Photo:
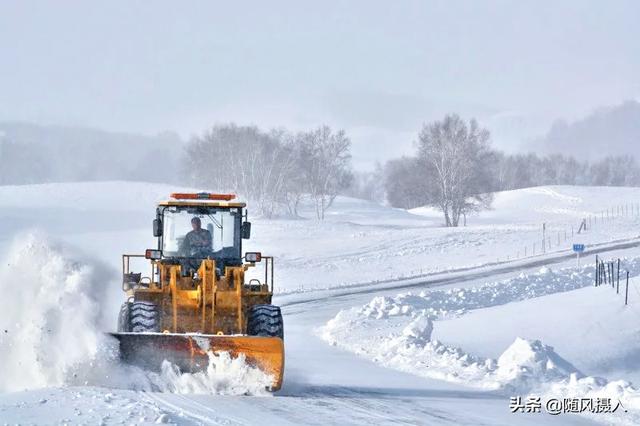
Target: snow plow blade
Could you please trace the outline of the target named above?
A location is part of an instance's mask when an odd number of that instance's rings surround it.
[[[209,362],[207,352],[229,352],[234,359],[243,354],[248,364],[257,368],[274,377],[270,390],[279,390],[282,384],[284,368],[284,347],[283,340],[277,337],[209,335],[154,333],[110,333],[120,341],[120,357],[124,362],[154,371],[159,371],[164,359],[178,366],[182,372],[194,372],[206,370]]]

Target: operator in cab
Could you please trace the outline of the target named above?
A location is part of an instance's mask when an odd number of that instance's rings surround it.
[[[196,254],[212,250],[212,237],[209,231],[201,227],[201,220],[198,216],[191,219],[192,230],[186,234],[184,242],[185,246],[185,251],[191,255],[196,255]]]

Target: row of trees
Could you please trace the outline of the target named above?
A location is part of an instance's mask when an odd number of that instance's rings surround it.
[[[312,130],[295,133],[279,130],[264,131],[254,126],[238,126],[234,124],[217,125],[201,136],[193,139],[187,145],[183,168],[189,182],[196,186],[204,186],[239,193],[251,200],[268,218],[285,210],[296,217],[302,196],[308,196],[314,203],[317,219],[324,219],[325,213],[340,192],[349,186],[353,176],[351,168],[350,142],[344,131],[333,131],[329,126],[322,126]]]
[[[492,165],[495,169],[496,179],[496,190],[508,190],[541,185],[581,185],[604,186],[640,186],[640,167],[635,159],[629,155],[617,156],[606,156],[602,159],[593,163],[577,161],[575,158],[561,155],[551,155],[540,157],[534,154],[522,155],[506,155],[496,151]]]
[[[0,185],[21,184],[31,184],[49,182],[63,182],[124,180],[178,183],[174,176],[164,171],[177,168],[181,145],[179,136],[169,133],[153,136],[146,136],[70,127],[42,126],[24,123],[0,123]],[[149,167],[150,164],[163,166]]]
[[[479,127],[475,120],[466,122],[455,114],[446,116],[443,120],[424,125],[418,137],[416,155],[388,161],[384,168],[386,199],[393,207],[408,208],[429,205],[439,208],[443,213],[446,226],[458,226],[461,217],[466,219],[466,214],[491,207],[493,192],[543,185],[592,185],[615,186],[640,186],[640,166],[632,156],[608,156],[593,164],[578,161],[574,158],[560,155],[551,155],[540,157],[534,154],[520,155],[508,155],[490,148],[488,131]]]
[[[335,131],[326,126],[295,133],[280,129],[267,131],[254,126],[218,125],[187,143],[181,165],[187,181],[165,171],[177,169],[176,159],[181,148],[179,138],[168,134],[150,137],[102,132],[85,129],[50,128],[21,124],[0,124],[0,184],[18,184],[54,181],[76,181],[117,179],[188,183],[194,186],[237,192],[247,198],[268,217],[284,212],[297,217],[303,196],[311,200],[318,218],[322,220],[338,194],[388,203],[394,207],[409,208],[430,205],[441,209],[446,226],[458,226],[467,214],[490,207],[492,192],[542,185],[577,185],[640,186],[640,167],[631,156],[604,157],[595,163],[582,162],[568,156],[508,155],[491,148],[489,131],[481,128],[475,120],[466,121],[455,115],[448,115],[442,120],[424,125],[418,136],[414,155],[391,160],[369,172],[354,172],[351,167],[350,142],[344,131]],[[167,166],[148,169],[149,161]],[[74,151],[74,161],[70,162],[66,153]]]

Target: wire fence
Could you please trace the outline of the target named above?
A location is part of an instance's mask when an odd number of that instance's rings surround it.
[[[613,225],[615,220],[623,218],[634,219],[640,218],[640,203],[625,203],[584,216],[578,223],[571,223],[564,221],[547,221],[540,226],[540,238],[524,245],[519,249],[514,249],[514,244],[507,250],[502,247],[496,247],[494,252],[508,252],[505,256],[495,258],[497,263],[526,259],[551,253],[564,252],[572,248],[566,243],[576,241],[576,239],[596,228],[605,229],[604,227]],[[414,268],[408,269],[395,278],[400,279],[412,279],[446,271],[435,267],[425,267],[417,264]],[[611,242],[610,240],[590,242],[590,244]],[[463,270],[472,266],[464,266]],[[494,257],[490,254],[489,259]]]
[[[543,255],[555,251],[567,250],[567,242],[574,241],[577,236],[582,235],[595,228],[603,227],[612,225],[616,219],[625,218],[640,218],[640,203],[628,203],[611,207],[598,212],[589,214],[582,218],[579,223],[553,222],[546,222],[541,224],[540,229],[540,238],[524,245],[519,249],[501,258],[497,258],[497,262],[521,259]]]
[[[621,259],[613,260],[605,262],[596,255],[595,284],[595,288],[604,285],[610,285],[616,292],[616,294],[620,294],[621,276],[622,275],[624,286],[624,293],[625,305],[629,305],[629,278],[630,274],[629,270],[624,270],[621,275]]]

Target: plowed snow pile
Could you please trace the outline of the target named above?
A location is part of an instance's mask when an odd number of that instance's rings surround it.
[[[496,390],[511,396],[530,393],[578,397],[608,397],[621,400],[627,409],[640,410],[640,393],[626,381],[609,382],[604,379],[586,376],[555,352],[553,348],[537,340],[516,339],[498,359],[478,357],[430,338],[439,320],[460,316],[469,311],[581,288],[592,284],[594,267],[580,268],[568,268],[555,271],[545,268],[533,275],[522,275],[512,279],[468,289],[453,289],[427,292],[401,294],[395,297],[377,297],[364,306],[341,311],[318,331],[322,338],[332,344],[356,353],[388,367],[422,376],[460,383],[480,388]],[[624,260],[633,275],[640,273],[640,258]],[[482,326],[470,332],[482,333]]]
[[[194,374],[181,374],[175,366],[165,361],[161,373],[153,373],[118,363],[117,342],[102,332],[114,328],[102,320],[103,309],[118,309],[112,306],[104,306],[108,289],[114,285],[113,273],[98,263],[83,258],[49,241],[41,235],[33,233],[16,239],[0,269],[0,392],[10,392],[45,387],[71,385],[91,385],[126,389],[183,393],[232,394],[266,394],[265,387],[271,383],[271,377],[245,363],[243,358],[232,359],[227,353],[211,354],[207,371]]]
[[[167,392],[186,394],[190,393],[205,394],[238,395],[246,394],[257,395],[267,395],[266,388],[272,384],[272,378],[261,371],[248,365],[243,357],[233,358],[225,351],[218,354],[209,353],[209,364],[206,371],[191,374],[185,373],[180,373],[177,367],[166,361],[162,364],[162,371],[159,376],[151,377],[156,387],[161,390]]]

